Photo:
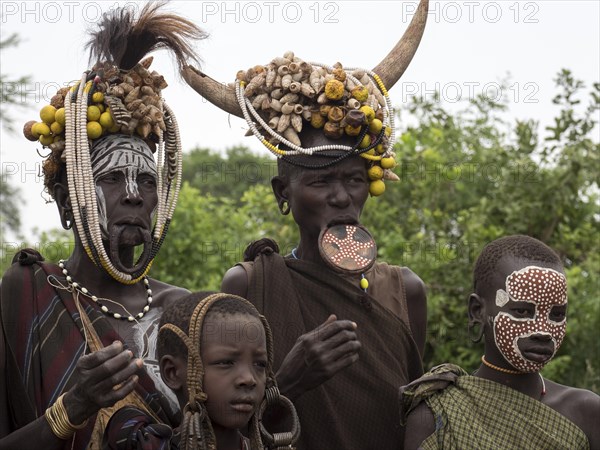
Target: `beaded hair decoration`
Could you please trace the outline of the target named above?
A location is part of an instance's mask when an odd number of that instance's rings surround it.
[[[317,169],[335,164],[352,155],[359,155],[370,161],[369,178],[371,195],[381,195],[385,189],[384,179],[395,180],[399,179],[391,170],[395,165],[395,156],[392,150],[394,142],[394,114],[387,92],[400,78],[410,63],[419,45],[427,20],[429,0],[421,0],[406,31],[390,52],[373,70],[345,68],[338,63],[331,67],[323,64],[305,62],[289,52],[265,65],[238,72],[235,83],[228,85],[221,83],[195,68],[187,65],[182,72],[183,77],[199,94],[220,108],[247,121],[250,135],[255,135],[276,156],[301,167]],[[322,129],[325,136],[335,139],[347,135],[356,137],[356,144],[352,146],[331,144],[312,148],[304,148],[299,136],[305,126]],[[326,157],[330,160],[323,164],[310,163],[310,155]]]
[[[196,59],[187,40],[204,38],[205,34],[193,23],[174,14],[157,12],[165,3],[147,3],[136,20],[132,11],[122,9],[105,14],[97,32],[93,33],[87,46],[90,50],[90,60],[95,57],[98,61],[90,71],[86,71],[75,85],[60,89],[49,104],[40,110],[41,122],[31,121],[24,126],[24,136],[33,141],[38,141],[51,152],[43,163],[46,190],[53,196],[53,187],[65,167],[75,226],[84,248],[90,258],[118,281],[127,284],[134,284],[146,275],[167,233],[178,198],[182,173],[182,148],[176,116],[160,95],[167,84],[163,77],[155,71],[148,70],[153,58],[142,59],[148,52],[165,47],[174,53],[181,69],[187,58]],[[157,183],[158,203],[150,248],[145,250],[131,273],[126,273],[116,267],[109,257],[102,240],[90,149],[96,140],[108,134],[120,134],[142,138],[157,155]]]
[[[274,347],[271,329],[265,317],[259,313],[251,303],[244,298],[229,294],[217,293],[209,296],[199,302],[191,316],[188,334],[172,323],[166,323],[159,329],[159,334],[168,331],[175,333],[185,344],[188,350],[187,373],[188,403],[184,406],[180,445],[183,450],[206,450],[216,448],[216,440],[210,419],[206,409],[207,396],[203,389],[204,368],[201,355],[202,330],[204,321],[210,309],[216,302],[237,300],[246,304],[255,310],[265,330],[267,351],[266,383],[265,396],[258,409],[252,416],[249,423],[249,433],[252,449],[292,449],[300,434],[300,425],[295,408],[289,399],[280,395],[273,370]],[[262,415],[268,407],[274,404],[278,404],[287,408],[292,416],[292,431],[271,434],[267,431],[262,423]]]

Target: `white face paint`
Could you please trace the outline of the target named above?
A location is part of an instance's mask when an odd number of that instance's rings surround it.
[[[498,307],[502,307],[508,303],[510,299],[506,291],[499,289],[496,294],[496,304]]]
[[[551,312],[555,306],[567,306],[567,290],[566,279],[563,274],[552,269],[533,266],[529,266],[509,274],[506,280],[506,290],[498,289],[496,296],[496,306],[505,308],[493,318],[494,339],[498,348],[504,357],[513,367],[524,372],[537,372],[552,358],[562,343],[566,330],[566,316],[557,321]],[[528,345],[531,353],[541,354],[537,361],[527,358],[519,346],[519,340],[525,340],[533,335],[544,342],[536,344],[528,341]],[[533,314],[524,313],[520,315],[514,312],[519,310],[518,305],[511,309],[511,304],[521,301],[525,306],[533,310]]]
[[[133,198],[139,195],[137,180],[140,174],[150,174],[157,180],[157,169],[152,152],[147,144],[142,140],[134,136],[129,136],[118,134],[113,134],[96,141],[91,151],[91,161],[96,190],[100,228],[104,239],[108,239],[108,215],[105,197],[102,187],[97,184],[98,180],[110,173],[120,172],[124,175],[126,198]]]

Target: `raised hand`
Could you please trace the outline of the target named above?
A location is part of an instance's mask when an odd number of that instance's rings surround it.
[[[307,391],[315,388],[358,360],[361,345],[357,338],[356,331],[357,323],[347,320],[338,320],[332,313],[323,324],[299,337],[295,344],[285,358],[276,376],[280,391],[289,398],[294,400]]]
[[[134,388],[139,376],[134,374],[144,365],[140,358],[133,358],[133,353],[129,350],[125,350],[121,342],[115,341],[111,345],[82,357],[77,361],[76,374],[77,384],[64,396],[64,403],[71,423],[76,424],[81,423],[94,414],[101,408],[111,406],[119,400],[127,396]]]

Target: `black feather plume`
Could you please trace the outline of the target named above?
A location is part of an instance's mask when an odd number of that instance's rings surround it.
[[[158,11],[164,6],[165,2],[150,2],[143,7],[137,20],[133,11],[128,8],[121,8],[104,14],[97,31],[91,33],[90,39],[85,46],[90,52],[90,63],[107,61],[124,70],[130,70],[150,52],[162,48],[168,48],[175,54],[180,71],[188,60],[199,63],[198,58],[190,45],[189,41],[203,39],[207,37],[206,33],[190,21],[175,14]]]

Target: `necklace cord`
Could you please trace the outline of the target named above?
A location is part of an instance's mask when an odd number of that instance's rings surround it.
[[[135,316],[129,312],[125,306],[118,302],[107,298],[99,297],[92,295],[88,290],[72,280],[64,266],[64,261],[60,260],[59,266],[67,278],[67,285],[63,284],[55,275],[48,275],[47,280],[50,285],[56,289],[66,291],[72,293],[75,305],[81,317],[83,316],[83,308],[79,296],[84,295],[100,306],[101,312],[110,317],[111,316],[116,319],[126,320],[133,323],[134,322],[141,327],[140,320],[149,309],[152,301],[151,292],[147,278],[144,278],[144,282],[147,289],[148,298],[148,302],[143,311]],[[117,313],[110,312],[100,301],[106,302],[120,306],[128,315],[128,318]],[[149,355],[148,335],[144,332],[144,349],[140,358],[143,360]],[[85,344],[83,355],[87,351],[89,339],[85,325],[83,329]]]
[[[520,375],[526,373],[520,371],[507,369],[497,366],[489,362],[485,359],[485,355],[482,355],[481,360],[484,365],[490,368],[499,372],[504,373],[516,375]],[[546,394],[546,388],[544,379],[540,372],[537,372],[540,379],[542,385],[542,389],[541,394],[542,396]]]

